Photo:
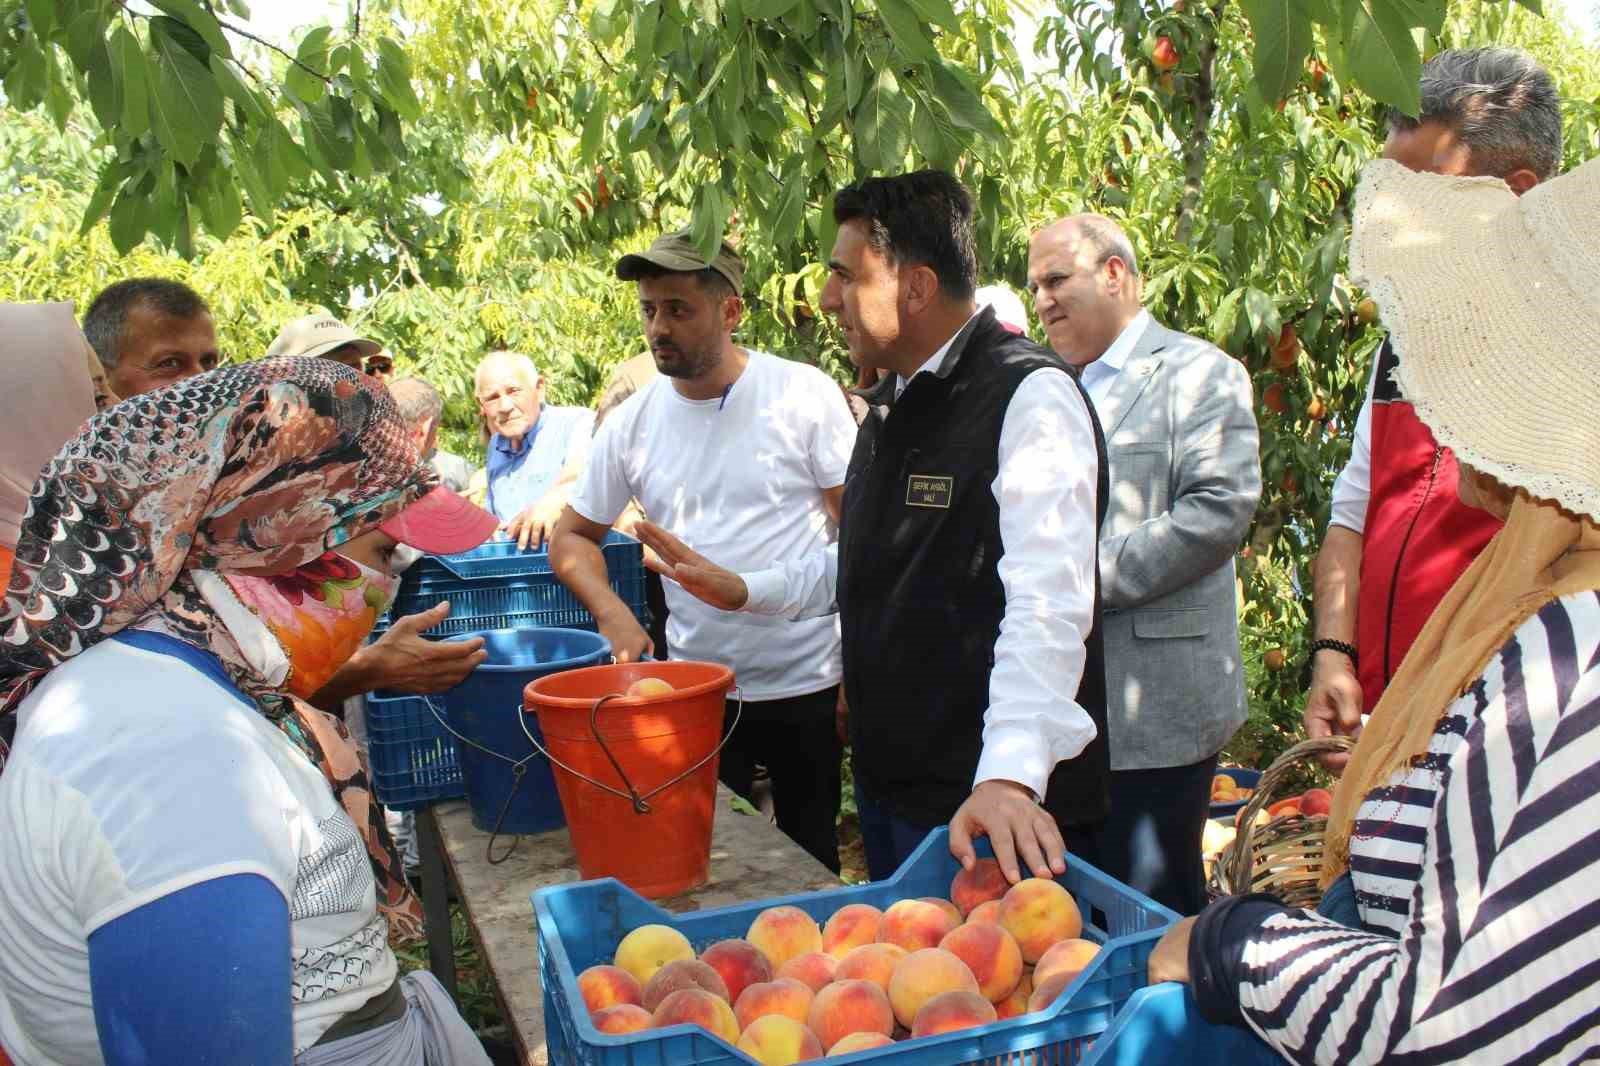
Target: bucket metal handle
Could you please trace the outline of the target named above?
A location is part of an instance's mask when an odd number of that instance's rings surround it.
[[[713,751],[677,776],[642,795],[632,784],[598,729],[598,715],[601,707],[611,700],[626,698],[623,694],[615,693],[596,698],[591,709],[590,726],[593,737],[615,769],[627,790],[626,792],[599,781],[563,763],[545,749],[529,730],[522,711],[524,718],[519,720],[522,730],[534,747],[552,763],[576,777],[608,793],[630,801],[636,814],[649,814],[652,810],[647,801],[652,797],[685,780],[718,756],[729,741],[742,716],[743,702],[742,688],[736,685],[733,692],[736,704],[734,721]]]
[[[505,817],[522,784],[530,761],[535,757],[531,754],[518,761],[477,742],[455,730],[441,713],[430,696],[423,696],[424,703],[440,726],[460,742],[497,759],[510,763],[513,776],[513,784],[494,823],[486,850],[486,858],[489,864],[498,865],[510,857],[520,842],[520,836],[513,835],[510,847],[497,858],[494,854],[494,847]]]

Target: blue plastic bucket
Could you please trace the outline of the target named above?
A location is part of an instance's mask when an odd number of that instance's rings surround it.
[[[594,632],[560,628],[494,629],[462,636],[482,636],[489,658],[443,698],[450,727],[455,734],[464,787],[475,827],[494,834],[521,834],[547,831],[564,826],[565,820],[549,762],[534,749],[524,726],[542,741],[535,718],[522,712],[523,690],[529,683],[552,674],[609,661],[610,644]]]

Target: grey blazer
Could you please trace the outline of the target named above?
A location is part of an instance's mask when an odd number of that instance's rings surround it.
[[[1100,554],[1111,766],[1115,770],[1169,767],[1194,763],[1219,751],[1246,717],[1246,702],[1237,620],[1234,557],[1254,515],[1261,490],[1259,438],[1247,368],[1209,343],[1151,322],[1097,410],[1108,446],[1111,496],[1101,532]]]

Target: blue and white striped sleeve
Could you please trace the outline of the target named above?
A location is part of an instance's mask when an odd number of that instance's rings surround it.
[[[1213,972],[1195,984],[1204,1009],[1215,1018],[1238,1010],[1247,1024],[1289,1059],[1301,1063],[1504,1063],[1578,1061],[1600,1050],[1600,958],[1593,949],[1600,926],[1600,703],[1600,596],[1587,592],[1552,602],[1521,626],[1473,687],[1488,698],[1444,773],[1409,914],[1399,938],[1343,927],[1301,911],[1269,907],[1249,913],[1246,927],[1218,936],[1228,908],[1203,916],[1191,944],[1191,971],[1200,944],[1233,943],[1201,964]]]

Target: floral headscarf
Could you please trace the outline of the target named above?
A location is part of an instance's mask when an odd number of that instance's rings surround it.
[[[421,920],[361,764],[341,722],[277,690],[259,671],[199,587],[214,573],[265,576],[293,571],[397,514],[436,486],[437,478],[417,457],[403,420],[382,385],[348,368],[324,359],[275,359],[222,369],[122,402],[90,420],[44,469],[33,489],[0,618],[0,726],[47,671],[127,627],[164,631],[215,653],[232,679],[323,773],[365,838],[380,888],[380,906],[402,935],[414,934]],[[0,738],[0,770],[7,749]]]

